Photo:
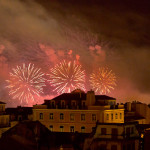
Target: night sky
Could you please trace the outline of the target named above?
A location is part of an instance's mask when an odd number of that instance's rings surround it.
[[[98,67],[108,67],[116,74],[117,80],[117,85],[114,90],[107,95],[116,97],[118,102],[121,102],[137,100],[146,103],[150,103],[150,28],[150,2],[135,0],[133,1],[129,0],[125,2],[121,1],[99,0],[62,0],[58,1],[52,0],[17,0],[13,1],[9,0],[0,0],[0,100],[6,102],[8,106],[15,106],[20,105],[20,100],[13,100],[8,94],[7,84],[6,80],[8,80],[10,71],[18,65],[22,65],[22,63],[34,63],[36,67],[42,68],[41,70],[45,73],[49,73],[50,68],[65,59],[77,60],[82,66],[86,74],[86,89],[89,90],[91,89],[88,82],[90,73]],[[52,91],[52,88],[47,82],[44,88],[44,94],[41,94],[40,100],[37,102],[43,102],[43,98],[50,98],[56,95],[56,93]],[[68,54],[72,49],[72,55]]]

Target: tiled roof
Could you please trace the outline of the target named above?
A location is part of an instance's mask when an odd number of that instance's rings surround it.
[[[53,100],[86,100],[86,95],[88,94],[84,93],[64,93],[52,99]],[[98,100],[117,100],[115,98],[104,95],[95,95],[95,99]]]

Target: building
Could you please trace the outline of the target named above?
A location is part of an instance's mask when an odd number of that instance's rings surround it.
[[[124,123],[124,105],[116,105],[116,99],[105,95],[95,95],[93,90],[92,92],[92,90],[85,93],[79,89],[75,90],[70,93],[64,93],[50,100],[45,100],[43,104],[41,105],[34,105],[33,108],[33,121],[39,120],[37,121],[39,121],[52,131],[59,132],[76,132],[88,133],[92,132],[95,128],[96,124],[96,122],[105,123]]]
[[[10,117],[10,121],[12,122],[17,121],[32,120],[32,115],[33,117],[32,112],[32,107],[23,107],[19,106],[15,108],[6,108],[6,112]]]
[[[139,124],[150,124],[150,116],[149,118],[150,114],[150,109],[148,105],[146,104],[141,103],[141,102],[134,101],[131,103],[132,102],[128,102],[124,105],[125,109],[125,121],[129,121],[127,122],[132,121],[130,122],[134,121],[138,121]]]
[[[98,123],[97,125],[95,134],[91,137],[86,139],[84,145],[84,150],[99,150],[97,149],[104,150],[138,150],[139,148],[139,136],[138,132],[136,128],[137,122],[127,122],[125,123]]]
[[[2,133],[6,131],[9,127],[10,126],[9,115],[6,114],[5,110],[5,106],[6,104],[5,103],[0,101],[0,138],[2,134]]]

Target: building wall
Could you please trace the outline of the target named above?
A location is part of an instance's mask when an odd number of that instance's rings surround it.
[[[0,115],[0,127],[9,126],[9,115]]]
[[[103,114],[104,118],[104,121],[102,122],[109,123],[124,123],[124,109],[112,109],[108,110],[104,110],[104,116]]]
[[[5,104],[0,104],[0,112],[4,112],[5,110]]]
[[[90,133],[96,125],[96,122],[107,122],[114,123],[112,122],[120,123],[124,122],[124,116],[123,114],[124,110],[122,109],[112,109],[108,111],[109,110],[82,110],[64,109],[33,109],[33,121],[39,120],[39,121],[51,130],[55,131],[60,132],[60,126],[63,126],[63,132],[70,132],[71,130],[70,131],[71,126],[74,126],[74,131]],[[115,113],[119,114],[122,113],[122,117],[120,120],[119,116],[117,119],[114,117],[107,120],[106,119],[106,114],[117,114]],[[71,120],[70,117],[71,114],[74,114],[74,120]],[[63,119],[60,119],[60,114],[62,113],[63,115]],[[53,114],[53,119],[50,119],[50,114]],[[81,127],[85,127],[85,131],[81,130]],[[85,115],[85,120],[80,116]],[[41,113],[43,117],[40,120],[40,115]]]

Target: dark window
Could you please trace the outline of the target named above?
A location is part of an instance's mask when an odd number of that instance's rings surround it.
[[[101,150],[107,150],[107,145],[105,144],[100,144],[102,145],[98,146],[98,149]]]
[[[82,102],[82,106],[85,107],[85,102]]]
[[[131,144],[128,144],[127,146],[127,150],[131,150]]]
[[[102,135],[106,135],[106,128],[101,128],[101,133]]]
[[[135,133],[134,132],[134,127],[131,127],[131,134]]]
[[[61,106],[63,109],[65,107],[65,103],[66,102],[62,101]]]
[[[122,119],[122,113],[120,113],[120,119]]]
[[[76,106],[76,102],[72,102],[72,107],[75,107]]]
[[[62,113],[60,113],[60,120],[63,120],[64,118],[64,114]]]
[[[109,114],[107,114],[107,120],[109,120]]]
[[[60,132],[64,132],[64,126],[60,126]]]
[[[126,134],[129,138],[130,134],[130,127],[127,127],[126,130]]]
[[[111,150],[117,150],[117,145],[111,145]]]
[[[132,150],[135,150],[135,143],[132,143]]]
[[[92,121],[96,121],[96,114],[92,114]]]
[[[118,114],[116,112],[115,117],[115,119],[118,119]]]
[[[74,126],[70,126],[70,132],[74,132]]]
[[[123,145],[123,150],[126,150],[126,145]]]
[[[94,132],[96,128],[97,127],[92,127],[92,132]]]
[[[85,119],[85,114],[81,114],[81,121],[84,121]]]
[[[111,115],[111,120],[113,120],[113,112]]]
[[[118,129],[116,128],[112,128],[112,138],[117,138],[118,133]]]
[[[50,125],[50,131],[53,131],[53,125]]]
[[[53,120],[53,113],[50,113],[50,119]]]
[[[85,131],[85,127],[83,125],[81,128],[81,132],[84,133]]]
[[[55,102],[50,103],[52,104],[52,108],[56,107],[55,106]]]
[[[43,113],[40,113],[39,118],[42,119],[43,119]]]

